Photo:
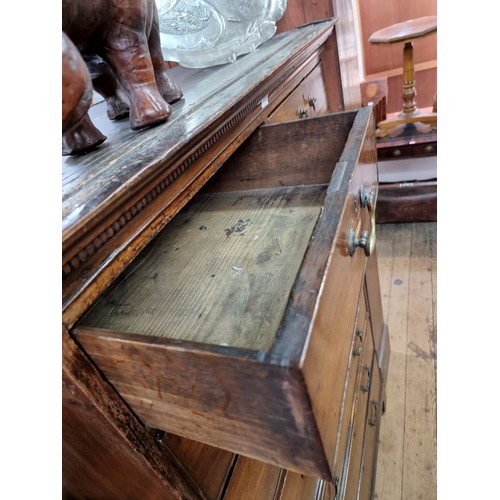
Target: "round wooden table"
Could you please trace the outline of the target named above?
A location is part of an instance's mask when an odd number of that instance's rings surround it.
[[[404,43],[403,52],[403,105],[402,112],[398,114],[396,118],[390,118],[382,121],[377,124],[377,133],[378,137],[386,135],[388,130],[401,125],[418,122],[431,124],[433,128],[437,128],[437,112],[423,112],[417,108],[415,99],[416,95],[413,56],[413,41],[429,35],[437,31],[437,16],[427,16],[395,24],[375,32],[370,36],[369,41],[372,44],[385,45],[390,45],[398,43]]]

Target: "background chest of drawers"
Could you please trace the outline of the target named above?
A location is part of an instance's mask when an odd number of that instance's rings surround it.
[[[284,33],[230,66],[198,71],[179,71],[178,79],[186,95],[167,124],[138,134],[127,130],[126,124],[99,122],[105,112],[96,105],[94,121],[108,137],[108,145],[85,157],[65,160],[63,194],[63,486],[69,497],[114,498],[125,492],[136,498],[256,498],[305,498],[370,498],[374,476],[379,422],[384,402],[384,386],[389,356],[388,335],[383,325],[375,249],[375,208],[377,193],[377,170],[373,119],[370,107],[331,115],[323,104],[316,118],[272,124],[276,112],[293,108],[308,79],[318,86],[322,46],[333,30],[332,20]]]

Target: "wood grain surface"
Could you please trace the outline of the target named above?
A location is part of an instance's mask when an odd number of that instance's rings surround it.
[[[306,248],[320,212],[326,188],[320,185],[307,188],[289,188],[221,193],[199,197],[176,217],[152,243],[119,281],[119,285],[101,299],[82,320],[80,324],[138,334],[164,336],[169,338],[266,351],[271,347]]]

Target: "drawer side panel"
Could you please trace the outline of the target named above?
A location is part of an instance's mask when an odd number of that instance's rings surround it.
[[[256,360],[205,351],[196,351],[165,344],[163,339],[147,338],[147,342],[126,337],[119,333],[82,327],[75,330],[78,340],[131,408],[147,425],[289,469],[328,479],[329,473],[320,439],[301,375],[298,370],[264,364]]]

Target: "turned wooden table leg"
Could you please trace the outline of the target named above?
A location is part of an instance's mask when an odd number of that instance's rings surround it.
[[[403,51],[403,110],[400,117],[415,116],[418,112],[415,99],[416,95],[414,70],[413,53],[413,43],[410,41],[405,43]]]

